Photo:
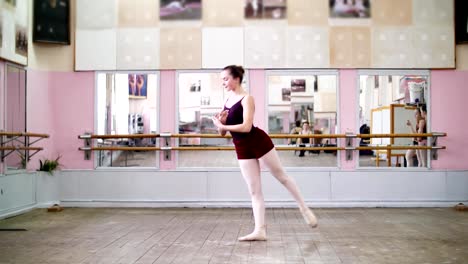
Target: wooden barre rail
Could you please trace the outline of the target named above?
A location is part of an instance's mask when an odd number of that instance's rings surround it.
[[[34,133],[26,132],[0,132],[0,136],[14,137],[13,136],[19,137],[23,136],[32,137],[49,138],[49,135],[47,134]]]
[[[269,134],[270,138],[396,138],[401,137],[401,138],[424,137],[437,137],[446,136],[446,133],[418,133],[416,134],[312,134],[308,135],[292,134]],[[218,134],[178,134],[163,133],[159,134],[130,134],[108,135],[79,135],[78,138],[83,139],[110,139],[133,138],[156,138],[160,137],[183,138],[233,138],[229,135],[222,136]]]
[[[6,157],[15,152],[19,152],[22,157],[27,161],[33,156],[44,149],[41,147],[32,147],[30,146],[45,138],[49,138],[48,134],[39,133],[23,132],[14,132],[0,131],[0,161],[4,162]],[[33,140],[30,138],[36,138]],[[19,151],[25,151],[23,153]]]
[[[321,145],[305,147],[306,146],[275,146],[276,150],[283,151],[332,151],[330,152],[345,151],[346,160],[351,160],[353,156],[353,151],[368,150],[382,150],[387,151],[387,155],[391,155],[391,150],[406,150],[410,149],[421,150],[430,150],[432,158],[437,160],[437,150],[447,148],[444,146],[437,146],[437,139],[442,136],[446,136],[446,133],[428,133],[406,134],[354,134],[349,133],[345,134],[312,134],[308,135],[290,134],[270,134],[269,138],[330,138],[341,138],[346,140],[342,147],[332,146],[325,146]],[[84,147],[80,147],[79,150],[84,151],[86,161],[91,158],[91,151],[164,151],[165,160],[170,160],[171,151],[231,151],[236,148],[233,146],[172,146],[170,138],[231,138],[231,135],[222,136],[218,134],[181,134],[162,133],[158,134],[108,135],[93,135],[89,134],[83,135],[77,137],[84,140]],[[363,146],[355,146],[354,139],[359,138],[363,138],[367,139],[374,138],[414,138],[421,137],[435,138],[430,142],[432,146],[404,145],[385,145]],[[90,139],[122,139],[126,138],[130,139],[141,138],[156,138],[158,137],[163,138],[162,147],[153,146],[155,147],[117,146],[103,146],[93,147]]]
[[[24,147],[10,146],[6,146],[4,147],[0,147],[0,150],[30,150],[39,151],[44,149],[41,147]]]
[[[78,150],[85,151],[150,151],[160,151],[173,150],[182,151],[199,150],[203,151],[230,150],[236,149],[232,146],[220,146],[192,147],[185,146],[183,147],[82,147]],[[282,151],[291,150],[328,150],[332,151],[341,150],[395,150],[418,149],[428,150],[433,149],[446,149],[446,146],[439,146],[435,147],[429,146],[397,146],[377,146],[355,147],[288,147],[276,146],[275,148]]]

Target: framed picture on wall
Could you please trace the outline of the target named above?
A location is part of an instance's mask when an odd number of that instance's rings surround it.
[[[129,98],[140,99],[146,99],[147,95],[147,75],[145,74],[128,74],[128,76]]]
[[[455,31],[456,43],[468,43],[468,1],[464,0],[455,0]]]
[[[291,92],[305,92],[306,90],[306,80],[304,79],[292,79],[291,82]]]
[[[27,29],[28,28],[17,25],[15,25],[15,52],[20,55],[27,57],[28,49],[28,34]]]
[[[291,101],[291,89],[289,88],[282,88],[282,101],[286,102]]]
[[[286,0],[245,0],[244,9],[244,15],[246,19],[285,19],[287,11],[287,5]]]
[[[329,0],[329,10],[330,18],[370,18],[371,14],[370,10],[371,0]]]
[[[202,5],[201,0],[160,0],[160,20],[200,20],[202,15]]]

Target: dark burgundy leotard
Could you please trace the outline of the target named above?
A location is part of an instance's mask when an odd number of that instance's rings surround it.
[[[274,148],[272,141],[268,135],[262,130],[252,125],[251,131],[246,133],[238,132],[230,132],[232,136],[236,151],[237,157],[239,159],[258,159],[260,158]],[[224,105],[224,110],[229,110],[229,112],[226,121],[226,125],[235,125],[243,123],[243,112],[242,99],[240,100],[229,108]]]

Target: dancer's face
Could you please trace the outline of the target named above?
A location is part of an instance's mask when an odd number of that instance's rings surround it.
[[[232,91],[236,90],[236,89],[239,84],[239,79],[234,79],[229,70],[225,70],[221,72],[222,86],[228,91]]]

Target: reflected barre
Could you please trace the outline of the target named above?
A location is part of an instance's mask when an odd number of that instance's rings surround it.
[[[30,146],[45,138],[49,138],[48,134],[37,133],[25,132],[14,132],[0,131],[0,158],[3,163],[6,157],[12,153],[22,151],[25,153],[20,153],[25,160],[29,161],[31,157],[43,149],[42,147],[32,147]],[[31,140],[31,138],[37,138],[35,141]],[[31,154],[30,151],[35,151]]]
[[[352,160],[354,151],[365,150],[385,151],[390,155],[392,150],[406,150],[411,149],[430,150],[432,159],[437,159],[437,150],[447,148],[444,146],[437,146],[437,139],[448,135],[445,133],[434,132],[432,133],[406,134],[314,134],[307,135],[291,134],[269,134],[270,138],[288,139],[289,138],[311,138],[344,139],[344,143],[337,140],[336,146],[327,146],[323,144],[315,146],[276,146],[275,148],[280,151],[302,150],[309,151],[346,151],[346,160]],[[182,134],[160,133],[161,134],[103,135],[97,135],[87,134],[77,136],[85,141],[84,146],[79,148],[80,151],[85,151],[85,159],[89,160],[91,155],[91,151],[164,151],[166,160],[169,160],[171,151],[227,151],[234,150],[234,146],[193,146],[173,146],[171,142],[171,138],[223,138],[230,139],[230,135],[222,136],[218,134]],[[361,138],[367,139],[372,138],[413,138],[415,137],[425,137],[429,139],[427,146],[409,145],[397,145],[393,144],[360,146],[355,146],[354,139]],[[96,146],[92,144],[91,139],[111,140],[134,139],[144,139],[146,138],[152,139],[157,138],[162,138],[161,146],[143,146],[139,147],[135,146]]]

